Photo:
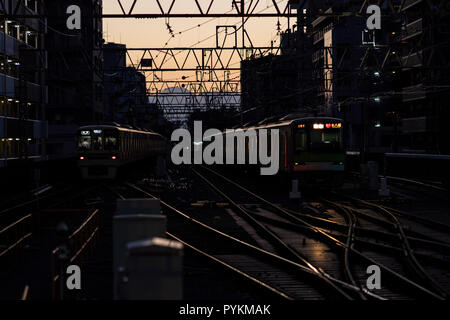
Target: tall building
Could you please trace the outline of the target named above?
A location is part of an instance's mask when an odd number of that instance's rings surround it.
[[[391,26],[384,24],[381,32],[366,29],[366,16],[343,14],[347,12],[358,12],[361,8],[361,3],[353,1],[318,1],[307,5],[299,13],[299,20],[305,25],[298,31],[304,33],[305,43],[309,43],[311,50],[303,52],[311,54],[311,68],[306,75],[306,80],[311,73],[311,98],[317,114],[343,118],[346,123],[344,132],[347,150],[367,152],[370,147],[378,148],[375,152],[386,152],[390,146],[389,142],[385,145],[369,146],[369,142],[378,141],[374,136],[374,130],[379,130],[380,114],[384,113],[390,102],[385,96],[380,97],[380,91],[385,90],[389,80],[385,76],[383,62],[388,51],[384,35],[389,33]]]
[[[241,103],[243,114],[242,120],[246,122],[254,120],[261,120],[277,115],[281,116],[294,110],[298,107],[298,100],[299,82],[297,69],[298,67],[298,62],[295,55],[289,51],[283,55],[270,55],[263,57],[249,59],[241,62]]]
[[[328,114],[343,117],[346,121],[346,139],[348,149],[375,154],[391,152],[446,154],[450,152],[450,145],[445,133],[449,109],[446,102],[450,97],[450,78],[448,74],[449,60],[450,56],[448,30],[450,26],[450,5],[447,1],[393,0],[389,1],[369,1],[369,4],[379,4],[383,14],[381,31],[366,30],[366,17],[359,17],[339,15],[340,12],[355,11],[355,3],[350,1],[333,1],[331,5],[325,2],[321,5],[316,2],[306,9],[311,18],[310,33],[313,38],[313,65],[315,85],[318,89],[316,105],[318,109]]]
[[[103,94],[103,65],[102,48],[103,44],[102,29],[102,21],[99,16],[102,12],[102,0],[59,0],[57,1],[46,1],[46,12],[49,18],[48,23],[48,35],[46,43],[49,63],[47,80],[49,88],[49,101],[47,109],[47,116],[49,123],[49,132],[48,153],[53,158],[63,158],[73,156],[76,150],[75,139],[75,130],[81,125],[92,124],[102,122],[104,117]],[[66,12],[69,5],[78,5],[81,10],[81,30],[68,30],[66,25],[68,16]]]
[[[144,74],[138,71],[133,67],[126,66],[126,46],[122,44],[110,43],[104,44],[104,93],[105,115],[107,115],[107,120],[136,127],[149,128],[154,124],[155,119],[158,115],[157,106],[149,104],[147,93],[146,79]]]
[[[399,145],[399,152],[405,152],[444,154],[450,154],[450,144],[447,132],[449,115],[450,87],[449,63],[450,57],[449,37],[450,21],[450,1],[434,1],[406,0],[403,4],[399,21],[401,27],[397,39],[399,46],[398,57],[401,62],[401,109],[397,111],[399,122],[401,127]]]
[[[12,1],[1,1],[0,10],[0,136],[0,178],[4,182],[4,174],[14,175],[19,180],[31,172],[23,168],[33,168],[46,158],[45,144],[47,136],[47,124],[45,120],[45,105],[47,101],[47,95],[45,83],[46,55],[44,43],[45,39],[45,23],[37,18],[4,19],[3,13],[13,17],[13,11],[17,7],[16,15],[21,16],[42,14],[44,8],[35,0],[22,1],[14,0]]]
[[[116,112],[118,112],[118,103],[116,95],[117,95],[123,85],[123,73],[126,67],[126,44],[107,43],[103,46],[104,68],[103,67],[104,75],[104,93],[103,91],[105,121],[116,121]]]

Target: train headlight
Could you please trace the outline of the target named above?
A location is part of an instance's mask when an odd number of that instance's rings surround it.
[[[313,129],[319,130],[324,129],[324,124],[320,123],[316,123],[314,124],[313,125]]]
[[[81,156],[80,155],[80,160],[85,160],[85,157]]]
[[[111,158],[112,160],[116,160],[118,158],[116,156],[112,156]]]

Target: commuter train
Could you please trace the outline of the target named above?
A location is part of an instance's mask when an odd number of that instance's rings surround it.
[[[301,185],[310,185],[335,186],[343,184],[345,163],[345,151],[343,141],[343,123],[341,119],[328,117],[306,117],[289,120],[255,127],[255,129],[279,129],[279,144],[280,148],[279,153],[280,165],[279,172],[293,179],[299,179]]]
[[[154,132],[123,127],[115,124],[116,125],[99,125],[85,126],[78,129],[77,133],[78,159],[78,163],[83,179],[115,179],[119,168],[130,163],[147,158],[166,154],[167,150],[167,140],[162,136]]]
[[[341,119],[328,117],[313,117],[293,118],[285,117],[275,122],[267,123],[263,121],[255,125],[245,125],[234,130],[240,129],[248,133],[252,129],[259,133],[261,129],[266,129],[268,133],[266,150],[271,150],[271,129],[279,129],[278,143],[279,147],[279,169],[277,174],[286,178],[299,180],[300,186],[318,186],[333,187],[341,185],[344,179],[345,155],[343,140],[343,123]],[[249,164],[250,154],[256,155],[261,142],[260,135],[256,135],[256,142],[249,138],[245,139],[245,163]],[[238,139],[234,139],[234,150],[239,150]],[[225,145],[225,153],[230,152]],[[236,153],[234,153],[235,163],[237,163]],[[222,139],[226,145],[226,138]]]

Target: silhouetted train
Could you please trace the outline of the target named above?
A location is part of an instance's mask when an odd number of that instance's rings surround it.
[[[78,165],[81,171],[81,174],[84,179],[115,179],[118,169],[123,165],[150,157],[166,154],[168,146],[166,138],[156,133],[150,131],[134,129],[130,127],[123,127],[119,125],[92,125],[79,128],[77,134],[78,144]]]
[[[271,144],[270,129],[279,129],[278,143],[279,147],[279,169],[277,174],[292,179],[298,179],[301,186],[311,185],[318,186],[335,186],[343,184],[345,163],[345,152],[343,142],[343,123],[341,119],[328,117],[290,117],[289,116],[272,122],[262,121],[256,124],[245,125],[234,130],[242,130],[248,133],[250,129],[258,132],[265,128],[269,134],[266,141],[266,150],[271,150]],[[245,163],[247,168],[256,166],[248,166],[251,155],[258,155],[261,141],[260,135],[256,135],[257,142],[250,138],[246,138],[244,149],[239,144],[239,139],[234,139],[233,151],[235,159],[234,163],[238,163],[235,150],[245,149]],[[231,149],[226,143],[226,131],[221,133],[224,145],[224,162]],[[259,164],[258,167],[268,167]]]

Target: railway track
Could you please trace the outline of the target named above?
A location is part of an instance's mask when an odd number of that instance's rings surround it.
[[[335,249],[339,248],[344,251],[344,256],[342,264],[348,281],[352,283],[357,281],[352,280],[352,274],[350,271],[349,260],[350,254],[354,260],[358,259],[369,263],[379,265],[382,270],[386,274],[396,282],[401,284],[403,288],[402,293],[398,293],[396,289],[390,292],[386,289],[384,293],[386,297],[400,299],[398,298],[418,297],[412,293],[411,289],[420,296],[431,297],[437,299],[443,299],[446,297],[438,293],[427,286],[425,286],[411,277],[402,274],[387,264],[381,263],[379,258],[376,260],[360,251],[355,249],[354,245],[355,239],[355,232],[356,226],[354,214],[345,207],[338,207],[344,221],[346,220],[347,233],[344,241],[338,239],[328,232],[302,219],[299,215],[295,215],[278,205],[272,203],[266,200],[227,178],[207,168],[203,169],[215,175],[233,186],[242,193],[247,193],[284,218],[292,224],[302,228],[304,232],[308,230],[316,237],[320,235],[321,241],[329,244]],[[297,239],[300,237],[297,234]]]
[[[447,286],[450,284],[446,276],[450,259],[448,252],[450,240],[450,233],[446,233],[442,231],[447,229],[446,225],[435,221],[424,218],[420,218],[385,206],[359,199],[342,195],[338,196],[352,202],[353,206],[343,206],[355,213],[355,215],[362,212],[354,207],[366,208],[386,219],[391,220],[389,225],[390,229],[395,230],[398,237],[396,242],[394,237],[389,240],[393,245],[401,246],[403,256],[407,263],[409,268],[421,279],[423,284],[437,292],[444,298],[448,298],[448,291],[443,288],[442,284]],[[421,260],[425,258],[428,261],[433,260],[433,251],[442,253],[442,259],[434,259],[437,262],[445,263],[446,266],[440,274],[435,272],[437,266],[443,266],[435,263],[433,268],[428,271],[423,266]],[[408,236],[405,230],[412,231],[417,235],[423,238],[417,238]],[[426,250],[418,251],[421,247],[425,246]],[[338,207],[343,204],[335,203]],[[417,222],[426,223],[426,226]],[[434,230],[433,228],[439,229],[439,231]],[[374,220],[379,222],[383,220]],[[434,276],[430,275],[434,272]],[[438,278],[434,278],[437,274]],[[416,251],[420,252],[417,255]]]
[[[436,183],[405,178],[399,177],[390,176],[386,176],[388,183],[392,185],[400,187],[406,189],[410,191],[423,193],[432,198],[449,203],[450,190]]]
[[[258,220],[241,204],[240,204],[219,187],[209,179],[202,175],[198,171],[194,170],[194,172],[223,197],[232,204],[234,208],[242,214],[257,230],[262,232],[272,243],[280,249],[280,253],[284,253],[292,258],[297,260],[313,271],[325,281],[326,281],[337,290],[341,290],[335,282],[339,282],[336,273],[332,275],[326,272],[314,263],[296,247],[296,241],[295,236],[290,235],[288,231],[284,230],[276,230],[274,226]],[[241,199],[243,194],[238,193],[238,195]],[[247,198],[245,198],[243,201],[246,202]]]
[[[392,193],[400,195],[413,196],[413,197],[418,195],[425,196],[430,199],[439,201],[448,204],[450,201],[450,189],[440,182],[436,181],[429,181],[419,180],[411,178],[407,178],[392,176],[381,176],[380,174],[379,178],[386,178],[389,187]],[[354,179],[359,179],[361,173],[357,172],[351,172]]]
[[[353,233],[354,235],[352,242],[357,244],[358,246],[372,248],[384,251],[389,251],[395,254],[402,254],[402,250],[395,245],[398,238],[397,234],[380,232],[376,230],[363,228],[356,226]],[[330,223],[323,225],[322,221],[327,219],[319,219],[319,228],[333,237],[343,242],[347,242],[348,230],[348,225],[338,224],[329,219]],[[275,226],[296,232],[307,232],[309,228],[284,220],[271,218],[256,211],[252,213],[259,218],[258,219],[266,221]],[[439,252],[446,253],[449,251],[450,247],[448,244],[434,242],[423,239],[410,237],[411,242],[415,243],[415,240],[425,248],[429,248],[431,246]],[[425,260],[435,264],[450,266],[450,259],[446,258],[446,256],[441,257],[421,252],[416,252],[416,255]],[[307,215],[301,215],[306,220],[311,217]],[[298,212],[287,210],[294,214]],[[358,219],[357,224],[361,221]],[[313,220],[317,219],[314,216]]]
[[[169,236],[181,241],[190,248],[210,258],[243,276],[254,283],[258,284],[285,299],[354,299],[362,289],[324,274],[321,270],[315,270],[299,261],[295,261],[242,240],[237,236],[214,228],[177,209],[165,202],[161,201],[162,206],[173,215],[184,220],[176,232],[170,232]],[[137,190],[148,197],[155,198],[155,196],[132,184],[129,184],[130,188]],[[190,222],[189,233],[185,232],[185,222]],[[366,293],[373,298],[379,298],[376,294]],[[202,249],[205,245],[205,239],[207,239],[206,249]]]
[[[99,228],[99,214],[97,208],[101,202],[98,185],[88,185],[83,188],[78,185],[70,187],[63,188],[24,203],[2,210],[0,222],[7,227],[0,228],[0,264],[2,287],[0,291],[0,297],[6,299],[15,299],[19,294],[18,290],[22,290],[26,285],[30,290],[32,299],[47,299],[51,297],[49,280],[51,267],[52,253],[62,241],[56,230],[58,223],[64,221],[68,228],[68,232],[74,232],[84,237],[85,229],[91,231],[89,236],[80,240],[78,236],[73,238],[77,261],[86,257],[85,251],[92,248],[93,238],[97,236]],[[91,216],[94,211],[96,217],[94,223],[85,224],[85,219]],[[18,228],[27,221],[27,228]],[[89,238],[89,246],[84,242]],[[6,250],[1,250],[2,246],[6,246]]]

